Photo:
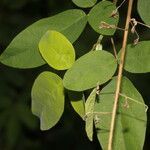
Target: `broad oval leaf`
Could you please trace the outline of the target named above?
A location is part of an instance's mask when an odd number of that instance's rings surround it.
[[[138,0],[138,11],[143,21],[148,25],[150,25],[150,17],[149,13],[150,7],[150,1],[148,0]]]
[[[88,16],[88,19],[89,23],[94,30],[99,33],[103,35],[113,35],[116,29],[115,28],[116,27],[118,23],[119,18],[116,14],[116,18],[113,14],[113,13],[116,9],[115,5],[112,2],[108,1],[105,0],[100,2],[92,8]],[[105,26],[110,25],[110,26],[114,26],[115,27],[113,29],[108,27],[109,28],[102,27],[103,24],[103,27],[105,23]]]
[[[85,104],[85,114],[86,112],[85,116],[86,114],[85,121],[85,127],[87,135],[90,141],[94,140],[93,139],[93,129],[94,115],[94,108],[96,96],[96,91],[97,91],[95,87],[90,94]]]
[[[74,4],[80,7],[85,8],[94,6],[96,4],[97,0],[72,0]]]
[[[35,81],[32,88],[32,113],[40,118],[40,122],[41,130],[48,130],[48,129],[53,127],[59,120],[63,113],[64,109],[64,91],[63,87],[62,80],[59,76],[53,73],[47,71],[40,74]]]
[[[84,119],[85,115],[85,100],[82,92],[79,92],[69,91],[68,94],[69,99],[73,108],[78,115],[83,119]]]
[[[77,91],[81,91],[89,89],[97,86],[97,84],[102,84],[109,80],[112,77],[116,70],[117,64],[115,59],[113,55],[108,52],[101,50],[103,51],[93,51],[86,54],[77,60],[73,65],[65,74],[63,81],[64,87],[70,90]]]
[[[125,70],[133,73],[143,73],[150,72],[150,41],[143,41],[141,42],[140,42],[136,45],[135,46],[131,44],[128,45],[127,48],[125,64],[125,67],[124,65]]]
[[[47,63],[52,67],[58,70],[62,70],[69,69],[71,67],[75,60],[75,53],[74,48],[68,39],[62,34],[56,31],[50,30],[48,31],[47,31],[41,39],[39,45],[39,49],[41,53],[42,56]]]
[[[116,119],[114,134],[113,141],[113,149],[116,150],[142,150],[143,148],[144,141],[146,128],[146,120],[147,120],[146,116],[145,105],[142,97],[140,94],[131,82],[130,80],[125,77],[124,77],[122,81],[122,88],[121,86],[122,91],[121,91],[118,105],[118,109]],[[104,87],[100,93],[99,98],[99,102],[95,102],[95,110],[97,113],[97,117],[99,118],[99,122],[96,123],[97,135],[101,145],[104,150],[108,148],[108,143],[110,127],[111,119],[112,114],[111,113],[113,109],[114,99],[116,84],[117,77],[115,77],[108,85]],[[99,111],[99,116],[98,114]]]
[[[41,38],[45,33],[48,30],[56,30],[60,32],[66,36],[71,42],[72,43],[77,39],[83,30],[86,24],[87,20],[86,14],[81,10],[75,9],[71,9],[73,10],[69,10],[48,18],[42,19],[33,24],[24,30],[14,38],[10,44],[2,54],[0,57],[0,61],[4,64],[12,67],[21,68],[32,68],[40,66],[44,64],[45,64],[45,62],[41,56],[38,49],[38,44]]]

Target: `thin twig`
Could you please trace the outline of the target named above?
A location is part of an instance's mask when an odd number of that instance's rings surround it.
[[[113,38],[111,36],[111,41],[114,53],[114,55],[116,59],[117,60],[118,60],[116,48],[114,42]]]
[[[131,21],[134,22],[135,22],[140,25],[144,26],[148,28],[150,28],[150,25],[145,24],[138,21],[134,18],[132,18]]]
[[[127,15],[125,28],[123,40],[121,52],[121,57],[119,67],[117,81],[115,96],[113,109],[112,114],[112,118],[110,128],[109,138],[108,145],[108,150],[112,150],[113,142],[114,131],[116,119],[116,115],[118,104],[119,96],[121,85],[122,76],[125,59],[125,57],[127,42],[128,34],[130,21],[131,17],[131,13],[132,9],[133,0],[128,0],[128,10]]]
[[[114,18],[118,17],[118,9],[123,5],[126,0],[123,0],[119,6],[114,10],[113,11],[111,15],[111,17],[115,17]],[[117,1],[118,0],[114,0],[113,2],[116,6]]]
[[[135,24],[131,22],[130,22],[132,26],[131,31],[131,33],[135,33],[136,35],[136,39],[134,41],[134,45],[137,45],[139,41],[140,38],[138,32],[137,33],[136,28],[137,24],[135,22]]]

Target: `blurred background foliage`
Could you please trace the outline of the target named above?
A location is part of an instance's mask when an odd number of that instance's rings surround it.
[[[101,149],[98,143],[96,136],[94,134],[94,142],[90,142],[87,138],[84,129],[84,123],[73,110],[70,105],[67,101],[64,114],[58,124],[50,130],[43,132],[39,130],[39,121],[36,117],[32,115],[30,108],[31,103],[30,94],[33,82],[38,74],[44,70],[48,70],[52,69],[45,65],[38,68],[22,70],[16,69],[11,68],[0,64],[0,150],[46,150],[50,149],[55,150],[59,149],[70,150],[97,150]],[[69,0],[4,0],[0,0],[0,54],[3,52],[10,42],[18,33],[29,25],[38,20],[44,17],[47,17],[63,11],[67,9],[78,8]],[[89,51],[98,38],[98,34],[96,33],[88,25],[84,31],[78,41],[74,44],[76,51],[78,57]],[[125,72],[126,75],[130,78],[144,98],[147,105],[150,106],[150,74],[132,74]],[[138,27],[137,30],[140,36],[140,40],[150,40],[150,31],[147,29],[142,27]],[[144,148],[144,150],[148,150],[150,145],[149,143],[150,137],[150,126],[149,122],[150,118],[150,111],[148,111],[148,121],[146,138]],[[122,31],[117,31],[115,34],[115,42],[118,51],[120,49],[122,37]],[[125,19],[126,11],[126,3],[123,8],[120,9],[120,18],[119,27],[123,27]],[[112,48],[109,37],[103,39],[103,48],[112,51]],[[137,20],[141,21],[136,9],[137,1],[134,1],[133,17],[139,18]],[[132,43],[136,36],[131,34],[129,38],[129,43]],[[84,9],[87,14],[90,9]],[[120,4],[121,0],[119,0]]]

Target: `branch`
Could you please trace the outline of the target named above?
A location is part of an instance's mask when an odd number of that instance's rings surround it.
[[[117,81],[115,96],[113,109],[112,114],[112,118],[110,127],[110,131],[108,145],[108,150],[112,150],[113,142],[114,131],[115,125],[116,116],[118,103],[120,90],[121,86],[121,84],[123,69],[125,60],[125,56],[127,43],[128,34],[130,21],[131,17],[131,13],[132,9],[133,0],[128,0],[128,10],[127,15],[125,28],[123,40],[121,52],[121,57],[119,67]]]

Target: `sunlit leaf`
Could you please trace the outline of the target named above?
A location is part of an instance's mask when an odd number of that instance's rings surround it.
[[[41,39],[39,45],[39,49],[41,53],[42,56],[47,63],[52,67],[58,70],[62,70],[69,69],[71,67],[75,60],[75,53],[74,49],[72,45],[64,35],[56,31],[50,30],[48,31],[47,31]]]
[[[145,137],[146,125],[146,111],[144,102],[142,97],[131,82],[130,80],[125,77],[124,77],[122,81],[122,86],[118,105],[118,109],[116,119],[113,141],[113,149],[116,150],[142,150],[143,148],[144,141]],[[99,100],[100,101],[95,103],[95,111],[100,113],[99,114],[99,121],[96,125],[97,131],[97,135],[101,145],[104,150],[107,149],[108,145],[109,131],[110,131],[111,113],[113,108],[114,100],[114,96],[116,85],[116,78],[117,80],[116,76],[108,85],[104,87],[100,93]]]
[[[62,79],[57,75],[53,73],[49,72],[44,72],[40,74],[35,81],[32,90],[32,110],[33,114],[34,114],[40,118],[41,128],[43,130],[47,130],[55,125],[59,120],[64,110],[64,95],[63,90]]]
[[[130,43],[127,47],[127,49],[125,64],[125,68],[124,66],[125,70],[126,70],[133,73],[143,73],[150,72],[150,41],[142,41],[140,42],[136,45],[135,46],[131,44]]]
[[[72,0],[74,4],[75,4],[80,7],[87,8],[88,7],[92,7],[94,5],[96,5],[94,4],[98,1],[96,0]]]
[[[116,16],[113,15],[113,13],[116,9],[115,5],[112,2],[108,1],[105,0],[100,2],[92,8],[89,14],[88,19],[89,23],[94,30],[99,33],[103,35],[113,35],[116,29],[116,27],[118,23],[119,18],[116,13]],[[114,26],[113,28],[106,27],[106,28],[101,26],[103,25],[104,27],[104,23],[107,27],[107,25]]]
[[[21,33],[16,36],[0,57],[0,61],[4,64],[12,67],[21,68],[31,68],[40,66],[46,63],[44,60],[41,56],[38,49],[38,44],[41,38],[45,33],[48,30],[56,30],[64,34],[70,41],[72,43],[77,39],[83,30],[86,24],[87,20],[87,18],[85,14],[82,10],[72,9],[74,10],[68,10],[66,11],[49,18],[42,19],[33,24],[21,32]]]
[[[148,0],[138,0],[138,8],[137,6],[138,10],[138,11],[142,19],[146,24],[150,25],[150,17],[149,13],[150,7],[150,1]]]
[[[115,59],[111,53],[104,51],[93,51],[86,54],[77,60],[73,65],[66,73],[64,77],[63,81],[65,88],[76,91],[81,91],[92,88],[97,86],[98,83],[101,84],[106,82],[107,81],[112,77],[116,70],[117,64]]]
[[[96,88],[94,88],[90,94],[85,104],[85,114],[86,112],[85,116],[86,114],[85,119],[85,123],[86,121],[85,126],[86,132],[89,139],[90,140],[92,141],[93,139],[93,128],[94,114],[94,107],[96,95]]]

